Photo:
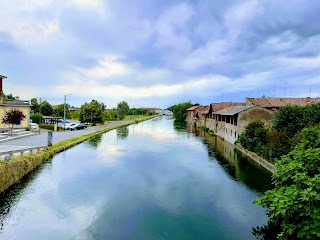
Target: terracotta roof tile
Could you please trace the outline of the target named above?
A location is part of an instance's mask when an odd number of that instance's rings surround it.
[[[244,106],[247,104],[243,102],[222,102],[220,103],[212,103],[210,104],[212,108],[212,111],[215,112],[226,107],[239,106]]]

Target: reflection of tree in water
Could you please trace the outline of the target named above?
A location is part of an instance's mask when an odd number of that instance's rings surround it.
[[[181,132],[186,131],[187,127],[187,125],[185,121],[181,121],[183,122],[175,120],[174,121],[174,130],[179,131],[177,132]]]
[[[226,172],[234,179],[245,184],[251,189],[258,192],[262,193],[267,190],[271,188],[271,173],[270,173],[262,167],[257,164],[236,149],[234,145],[229,143],[218,137],[212,136],[206,133],[201,134],[204,138],[204,142],[208,147],[209,157],[210,155],[212,160],[217,160]]]
[[[129,133],[129,128],[127,127],[120,127],[122,128],[117,128],[117,133],[118,139],[124,139],[128,137]]]
[[[44,168],[48,166],[51,162],[52,158],[47,162],[43,164],[42,164],[34,170],[29,173],[24,177],[17,183],[13,185],[8,189],[0,194],[0,230],[4,229],[3,228],[3,224],[6,218],[14,208],[15,204],[19,201],[21,197],[24,193],[25,188],[27,187],[29,183],[33,182],[34,179],[37,178]]]
[[[88,142],[91,146],[96,147],[100,144],[102,139],[102,135],[98,135],[94,137],[89,139]]]

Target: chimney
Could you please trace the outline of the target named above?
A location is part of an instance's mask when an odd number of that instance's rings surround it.
[[[4,78],[8,78],[7,77],[0,75],[0,97],[3,93],[3,86],[2,81]]]

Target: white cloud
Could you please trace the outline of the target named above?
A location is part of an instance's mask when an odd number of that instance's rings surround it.
[[[104,57],[98,62],[97,66],[91,67],[92,68],[87,68],[73,67],[68,70],[66,74],[66,78],[73,81],[73,83],[78,84],[83,84],[84,80],[87,83],[94,84],[99,81],[112,77],[116,76],[127,75],[129,74],[131,70],[129,66],[121,62],[120,57],[116,56],[109,55]]]
[[[155,26],[155,30],[158,37],[156,42],[156,46],[161,47],[174,47],[177,51],[177,49],[182,50],[189,50],[191,47],[191,43],[187,36],[184,32],[184,30],[187,26],[186,25],[187,21],[192,17],[193,13],[191,6],[183,3],[170,8],[165,11],[159,18]]]

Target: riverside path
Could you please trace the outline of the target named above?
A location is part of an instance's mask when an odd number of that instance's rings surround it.
[[[39,134],[22,138],[10,140],[9,141],[0,143],[0,153],[3,152],[10,150],[11,151],[17,150],[29,147],[31,146],[34,147],[40,146],[47,145],[48,131],[46,130],[41,129],[41,134]],[[106,128],[110,128],[120,126],[124,124],[134,123],[134,120],[124,120],[122,121],[112,122],[105,125],[90,127],[82,130],[70,131],[57,132],[53,132],[53,144],[62,141],[75,137],[95,132]]]

